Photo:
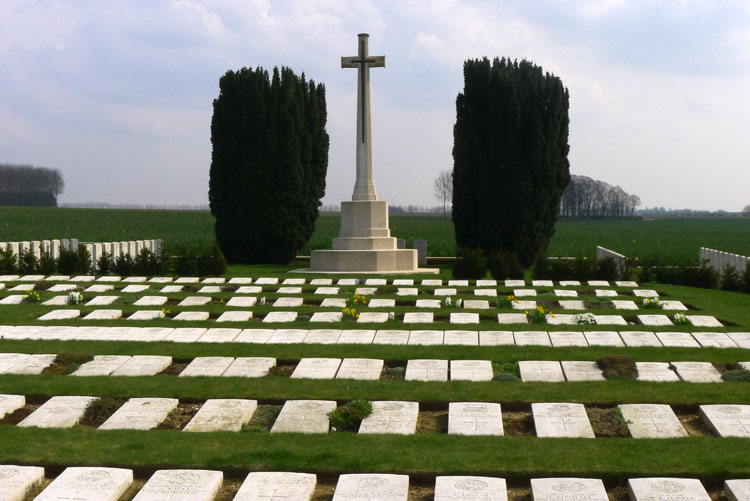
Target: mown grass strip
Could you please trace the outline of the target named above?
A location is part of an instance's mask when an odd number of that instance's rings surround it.
[[[679,405],[718,404],[743,404],[750,401],[750,383],[713,383],[701,384],[682,382],[662,383],[631,381],[570,382],[558,383],[528,383],[499,381],[483,382],[452,381],[448,382],[430,382],[383,380],[376,381],[291,379],[279,376],[269,376],[257,379],[209,377],[182,378],[167,376],[133,377],[82,377],[47,375],[30,376],[0,375],[0,393],[25,395],[29,397],[43,397],[59,395],[91,395],[121,397],[173,397],[188,401],[212,398],[246,398],[277,402],[290,399],[325,399],[343,401],[359,398],[371,400],[397,400],[418,401],[427,404],[442,404],[454,401],[466,401],[520,403],[545,402],[571,402],[612,404],[627,403],[661,403]]]
[[[660,476],[689,476],[712,480],[750,476],[750,457],[747,453],[747,440],[704,437],[656,440],[610,439],[546,439],[531,437],[468,437],[451,435],[371,436],[343,433],[324,435],[228,433],[186,433],[161,430],[147,431],[102,431],[79,428],[67,430],[30,429],[0,426],[0,464],[23,464],[51,466],[96,465],[155,469],[167,467],[221,469],[240,476],[246,471],[298,471],[325,474],[364,472],[386,472],[428,476],[469,474],[503,476],[510,479],[551,476],[586,476],[614,480],[653,475],[656,464]]]
[[[469,346],[447,345],[432,346],[363,344],[359,345],[284,344],[268,345],[237,343],[196,343],[93,341],[0,340],[0,353],[56,354],[66,352],[88,353],[102,355],[166,355],[178,360],[191,359],[202,356],[220,356],[249,357],[253,356],[274,357],[280,360],[297,360],[308,357],[363,358],[376,358],[394,362],[404,362],[411,359],[430,358],[453,360],[471,360],[475,359],[501,361],[540,360],[596,360],[601,357],[615,354],[627,356],[637,361],[701,361],[723,363],[750,361],[749,351],[741,349],[660,347],[603,347],[599,346],[581,347],[507,346]]]

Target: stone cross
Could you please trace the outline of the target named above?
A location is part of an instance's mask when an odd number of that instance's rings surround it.
[[[369,69],[373,67],[385,67],[385,56],[368,56],[368,34],[363,33],[358,35],[358,56],[341,57],[341,68],[358,68],[357,119],[356,164],[356,178],[352,200],[377,200],[372,174],[372,146],[370,102]]]

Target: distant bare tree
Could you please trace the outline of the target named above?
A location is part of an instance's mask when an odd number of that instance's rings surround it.
[[[445,171],[441,172],[435,180],[433,191],[436,198],[443,203],[443,207],[444,217],[446,217],[446,207],[447,201],[452,200],[453,194],[453,183],[451,171]]]
[[[745,206],[744,207],[742,211],[743,215],[747,215],[750,216],[750,204],[749,204]]]

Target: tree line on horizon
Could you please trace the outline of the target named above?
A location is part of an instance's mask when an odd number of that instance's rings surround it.
[[[22,164],[0,164],[0,205],[7,206],[36,206],[57,207],[57,197],[63,192],[65,184],[61,172],[57,169],[48,168]]]
[[[561,198],[559,215],[570,217],[630,217],[634,216],[636,208],[641,205],[641,199],[636,195],[628,194],[619,186],[613,186],[603,181],[593,179],[587,176],[571,175],[571,179]]]

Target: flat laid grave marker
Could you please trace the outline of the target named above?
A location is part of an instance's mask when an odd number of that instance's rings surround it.
[[[98,429],[103,430],[127,429],[142,430],[147,430],[156,428],[179,403],[178,399],[168,398],[131,398],[109,417]]]
[[[171,365],[172,361],[172,357],[168,356],[144,355],[137,355],[132,357],[124,363],[111,374],[113,376],[148,376],[157,374]]]
[[[615,309],[634,310],[638,310],[638,307],[634,301],[626,300],[611,300],[612,304],[614,305]]]
[[[54,396],[37,409],[17,425],[21,427],[62,428],[68,428],[73,426],[79,422],[89,404],[98,398],[97,397],[79,396]]]
[[[372,344],[376,334],[376,330],[343,330],[337,344]]]
[[[270,312],[263,318],[263,322],[268,323],[280,323],[293,322],[297,319],[298,312],[290,311]]]
[[[160,310],[140,310],[131,314],[126,320],[141,321],[145,321],[162,318],[166,316],[164,312]]]
[[[132,470],[115,468],[91,467],[69,467],[49,485],[34,501],[61,501],[65,500],[86,501],[118,501],[133,482],[133,475]]]
[[[414,330],[410,332],[408,343],[410,345],[420,345],[424,346],[429,345],[442,345],[444,338],[444,332],[436,330]]]
[[[638,376],[637,380],[642,381],[668,382],[675,381],[679,381],[679,378],[675,372],[670,369],[669,363],[655,362],[636,362],[636,367],[638,371]]]
[[[36,467],[9,465],[0,465],[0,499],[7,501],[24,501],[29,493],[43,483],[44,479],[44,468],[40,467]]]
[[[310,501],[313,497],[317,481],[316,474],[281,472],[252,472],[247,476],[235,497],[233,501],[274,501],[279,500],[298,501]]]
[[[179,377],[208,376],[221,376],[234,361],[234,357],[196,357],[179,375]]]
[[[251,311],[225,311],[217,318],[216,322],[247,322],[252,318],[253,314]]]
[[[221,488],[223,480],[223,472],[219,471],[199,470],[157,470],[149,479],[132,501],[176,501],[180,500],[201,501],[213,501]]]
[[[581,478],[544,478],[540,479],[531,479],[532,501],[608,501],[608,496],[604,485],[601,479]]]
[[[413,359],[408,361],[405,374],[405,380],[428,381],[447,381],[448,377],[448,360]]]
[[[695,479],[681,478],[637,478],[639,479],[628,479],[628,488],[630,496],[633,501],[666,501],[670,500],[689,501],[710,501],[710,497],[699,480]]]
[[[373,342],[375,344],[400,345],[407,345],[410,333],[408,330],[378,330],[375,335]],[[383,316],[388,314],[382,313]],[[366,313],[361,314],[365,315]]]
[[[417,299],[415,306],[418,308],[432,308],[437,309],[441,308],[441,301],[437,299]]]
[[[81,365],[76,371],[71,374],[74,376],[107,376],[111,374],[119,368],[132,357],[128,356],[116,355],[96,355],[92,360]]]
[[[694,339],[692,335],[686,332],[656,332],[655,334],[664,347],[693,347],[697,348],[701,345]]]
[[[287,400],[272,427],[270,433],[288,432],[305,433],[327,433],[329,428],[329,421],[328,414],[336,409],[336,401],[312,400]]]
[[[516,331],[514,335],[515,344],[519,346],[551,346],[551,341],[547,332],[543,331]]]
[[[243,343],[266,344],[276,331],[272,329],[243,329],[234,341],[236,343]]]
[[[473,435],[496,435],[501,436],[504,434],[502,421],[501,404],[495,403],[467,402],[451,402],[449,405],[448,428],[448,434]]]
[[[642,325],[651,326],[673,326],[672,322],[667,315],[661,315],[656,314],[652,315],[636,315]]]
[[[108,310],[95,310],[86,315],[82,320],[114,320],[118,319],[122,317],[122,310]]]
[[[363,419],[360,425],[359,434],[392,434],[411,435],[415,433],[417,423],[419,408],[418,402],[395,401],[372,401],[372,413]]]
[[[571,403],[532,403],[532,411],[537,437],[569,437],[594,438],[594,433],[589,421],[583,404]]]
[[[527,316],[523,313],[502,313],[498,315],[497,320],[499,324],[510,324],[521,323],[525,324],[529,322],[528,321]]]
[[[241,329],[223,328],[209,328],[198,340],[198,342],[208,343],[206,342],[223,343],[232,342],[240,333]],[[238,312],[230,312],[234,314]]]
[[[241,286],[234,292],[237,294],[258,294],[262,293],[262,289],[263,290],[261,286]]]
[[[704,347],[729,348],[737,348],[737,346],[727,334],[718,332],[694,332],[693,337]],[[715,325],[709,325],[712,327]]]
[[[559,300],[558,302],[562,309],[567,310],[585,310],[586,308],[583,300]]]
[[[166,303],[168,299],[166,296],[143,296],[133,303],[134,306],[158,306],[162,305]]]
[[[721,437],[750,437],[750,405],[701,405],[699,408],[699,413],[705,424]]]
[[[330,307],[333,308],[346,308],[346,300],[342,298],[324,298],[321,304],[321,307],[326,308]]]
[[[343,316],[342,312],[314,312],[309,321],[315,323],[315,322],[334,323],[341,321]]]
[[[367,307],[372,308],[394,308],[396,304],[395,299],[385,299],[375,298],[368,301]]]
[[[446,330],[444,333],[444,345],[455,345],[476,346],[479,344],[478,337],[478,331],[462,330]]]
[[[333,379],[337,372],[341,363],[341,359],[335,358],[302,358],[298,364],[290,377],[293,378],[316,379]]]
[[[144,291],[149,289],[149,285],[134,285],[132,284],[125,287],[120,291],[123,293],[136,293]]]
[[[466,476],[440,476],[436,478],[435,486],[434,501],[472,500],[479,501],[507,501],[507,491],[505,478]]]
[[[182,307],[191,306],[201,306],[211,302],[211,298],[203,296],[190,296],[183,299],[178,305]]]
[[[725,495],[729,501],[746,501],[750,500],[750,480],[746,479],[725,480],[724,489]]]
[[[562,361],[561,365],[566,378],[569,381],[601,381],[605,380],[602,372],[599,368],[596,362],[586,361]]]
[[[552,331],[548,333],[552,346],[556,347],[567,346],[589,346],[582,332],[569,331]]]
[[[25,403],[25,396],[21,395],[0,394],[0,419],[4,418],[5,414],[10,414],[18,409],[24,407]]]
[[[332,501],[357,501],[361,500],[394,501],[408,501],[409,477],[405,475],[381,474],[345,474],[339,476]]]
[[[342,362],[335,379],[375,380],[379,379],[383,369],[384,361],[379,359],[345,358]]]
[[[672,362],[671,365],[674,366],[679,377],[684,381],[699,383],[703,383],[722,382],[721,375],[717,369],[710,362]]]
[[[513,333],[512,331],[479,331],[479,344],[482,346],[490,346],[513,345],[515,344]]]
[[[269,370],[276,365],[276,359],[271,357],[237,357],[222,375],[222,377],[262,377],[268,374]]]
[[[518,361],[521,380],[524,382],[561,382],[566,381],[559,361]]]
[[[303,342],[307,344],[333,344],[337,343],[342,331],[337,329],[314,329],[309,331],[305,337]]]
[[[64,309],[62,310],[53,310],[38,318],[38,320],[42,321],[59,320],[64,320],[78,318],[80,315],[80,310],[70,309]]]
[[[687,315],[686,317],[689,322],[694,326],[699,327],[723,327],[723,324],[713,316],[705,315]]]
[[[0,353],[0,374],[4,373],[13,367],[17,364],[27,359],[31,355],[20,353]]]
[[[201,407],[182,431],[189,432],[204,432],[227,431],[236,432],[240,431],[243,425],[248,423],[257,408],[257,400],[232,399],[208,399]]]
[[[688,435],[674,412],[669,405],[661,404],[621,404],[619,407],[623,418],[626,422],[632,438],[671,438],[684,437]]]
[[[650,347],[660,347],[662,345],[658,338],[655,336],[653,332],[635,331],[621,331],[620,335],[626,346],[631,347],[649,346]]]
[[[25,297],[24,295],[9,295],[2,299],[0,299],[0,305],[15,305],[20,304],[24,301]]]
[[[490,381],[493,377],[493,371],[491,361],[487,360],[454,360],[450,362],[450,376],[451,380],[478,381]]]
[[[405,312],[403,319],[403,323],[407,324],[410,323],[433,323],[434,314],[431,312]]]

